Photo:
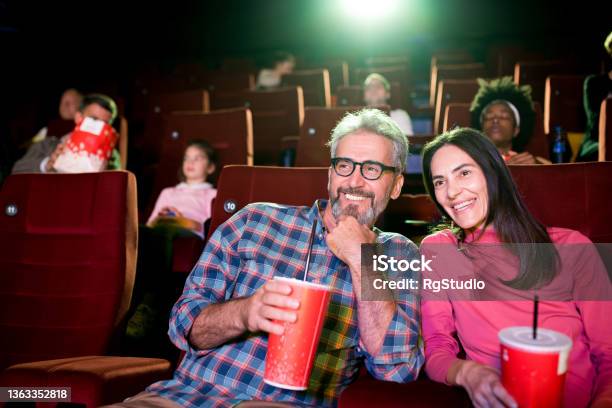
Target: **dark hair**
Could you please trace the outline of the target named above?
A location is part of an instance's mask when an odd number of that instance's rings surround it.
[[[82,113],[86,107],[93,104],[97,104],[106,110],[111,113],[111,118],[108,124],[112,124],[118,115],[118,111],[117,106],[113,99],[106,95],[102,94],[89,94],[84,96],[79,109]]]
[[[201,139],[191,139],[187,144],[185,148],[185,152],[189,147],[196,147],[202,151],[206,154],[210,164],[217,165],[217,156],[216,152],[209,142],[205,140]],[[182,165],[178,168],[178,176],[180,181],[185,181],[185,176],[183,172]]]
[[[503,281],[506,285],[516,289],[529,289],[542,286],[550,282],[557,274],[558,255],[553,245],[523,245],[527,244],[552,244],[551,238],[543,225],[533,217],[524,203],[506,165],[494,144],[479,131],[469,128],[457,128],[439,136],[425,146],[423,152],[423,180],[428,193],[440,212],[448,219],[452,219],[436,199],[431,172],[431,161],[436,152],[445,145],[453,145],[464,151],[479,165],[486,179],[488,202],[487,216],[483,226],[493,225],[498,238],[503,243],[518,257],[520,265],[519,275],[510,281]],[[460,231],[460,242],[465,238],[465,231]]]
[[[519,132],[512,140],[512,149],[518,152],[523,152],[533,133],[535,122],[535,112],[534,105],[531,94],[531,86],[527,85],[521,86],[517,86],[513,81],[513,77],[503,77],[492,80],[488,82],[480,78],[478,79],[479,89],[473,100],[470,108],[471,118],[471,126],[475,128],[482,128],[482,116],[483,112],[492,102],[502,100],[510,103],[517,109],[520,119]]]

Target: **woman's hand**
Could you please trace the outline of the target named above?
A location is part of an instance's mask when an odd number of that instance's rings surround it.
[[[449,378],[449,381],[456,384],[464,387],[467,391],[473,403],[476,408],[495,408],[518,407],[517,403],[508,393],[501,383],[500,375],[498,371],[491,367],[471,361],[460,360],[455,371],[456,372],[454,380]]]

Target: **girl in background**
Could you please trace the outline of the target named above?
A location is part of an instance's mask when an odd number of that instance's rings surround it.
[[[180,183],[173,187],[166,188],[160,193],[153,210],[147,222],[147,226],[154,227],[164,224],[173,224],[192,231],[203,238],[204,234],[203,225],[211,217],[211,204],[216,195],[217,191],[207,180],[214,172],[216,168],[216,154],[208,142],[197,139],[189,142],[185,151],[182,165],[179,173]]]
[[[185,277],[172,273],[173,245],[174,238],[196,235],[203,239],[205,235],[204,223],[210,218],[212,202],[218,191],[207,181],[216,170],[216,153],[207,141],[199,139],[188,142],[179,172],[180,183],[173,187],[165,188],[160,194],[145,227],[141,225],[137,277],[134,293],[135,310],[127,325],[126,354],[174,359],[175,348],[167,340],[168,317],[171,308],[181,292]]]

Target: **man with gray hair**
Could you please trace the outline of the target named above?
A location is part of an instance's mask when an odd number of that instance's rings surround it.
[[[366,264],[362,267],[361,244],[376,244],[377,253],[409,260],[419,256],[414,243],[399,234],[385,233],[374,227],[374,223],[389,201],[399,196],[403,182],[403,170],[408,146],[406,138],[396,124],[382,111],[367,109],[347,116],[333,130],[330,142],[331,154],[328,184],[329,200],[318,200],[311,206],[300,207],[262,203],[248,204],[217,229],[207,244],[199,261],[186,281],[184,292],[173,308],[169,328],[170,339],[187,354],[171,379],[152,384],[142,393],[117,406],[128,407],[151,406],[164,407],[235,406],[335,406],[342,390],[355,379],[362,363],[375,378],[388,381],[406,382],[416,379],[423,362],[423,351],[419,339],[419,312],[416,298],[408,292],[394,293],[384,290],[374,298],[367,297],[369,281],[379,274]],[[308,389],[303,391],[293,391],[264,384],[263,377],[268,333],[283,334],[283,322],[295,322],[300,304],[290,297],[291,287],[272,277],[279,276],[301,279],[304,273],[305,258],[309,252],[309,239],[312,244],[309,281],[330,286],[333,293],[318,347]]]

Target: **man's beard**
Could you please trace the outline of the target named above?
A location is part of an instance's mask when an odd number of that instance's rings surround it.
[[[360,224],[368,226],[373,226],[375,221],[385,208],[390,196],[390,192],[387,193],[384,200],[380,202],[376,202],[375,197],[373,193],[353,188],[338,188],[335,198],[330,195],[330,202],[333,216],[337,221],[342,216],[353,216]],[[366,197],[369,199],[371,204],[369,208],[362,213],[359,212],[359,208],[357,204],[350,204],[343,208],[341,206],[339,200],[341,193],[347,194],[351,194]]]

